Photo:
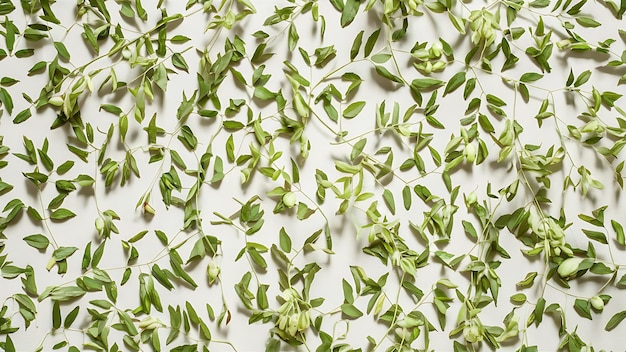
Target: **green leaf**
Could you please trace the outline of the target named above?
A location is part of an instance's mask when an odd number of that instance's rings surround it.
[[[60,56],[64,59],[68,61],[70,60],[70,54],[67,49],[63,42],[54,42],[54,46]]]
[[[268,308],[269,306],[267,295],[267,290],[270,286],[266,284],[262,284],[258,286],[256,297],[258,309],[264,310]]]
[[[10,77],[2,77],[0,80],[0,85],[7,87],[8,87],[20,82],[19,80],[14,79]]]
[[[386,188],[383,193],[383,198],[385,202],[385,203],[388,207],[393,215],[395,215],[396,209],[395,202],[393,194],[390,190]]]
[[[448,16],[451,22],[457,31],[461,34],[465,34],[466,32],[465,27],[465,23],[464,19],[460,18],[455,15],[450,11],[448,11]]]
[[[274,99],[276,98],[276,94],[270,91],[266,88],[262,86],[256,86],[254,90],[254,97],[259,99],[262,100],[267,100]]]
[[[444,96],[452,92],[458,88],[464,83],[466,78],[466,74],[464,70],[455,74],[448,82],[444,90],[444,92],[443,96]]]
[[[0,15],[6,15],[11,13],[15,8],[16,7],[12,4],[11,0],[1,0],[0,3]],[[7,345],[10,340],[10,339],[8,335],[7,336]],[[14,346],[13,349],[14,351]]]
[[[66,259],[69,257],[79,249],[76,247],[59,247],[53,252],[52,257],[56,262],[61,261]]]
[[[442,81],[437,79],[429,78],[421,78],[419,79],[415,79],[411,82],[411,86],[416,88],[417,90],[422,91],[437,88],[443,85],[445,83]]]
[[[411,188],[407,185],[406,187],[405,185],[402,191],[403,200],[403,204],[406,210],[409,210],[411,207],[412,199],[412,195]]]
[[[182,54],[178,53],[174,53],[172,56],[172,64],[177,68],[182,70],[186,72],[188,72],[189,68],[187,63]]]
[[[515,304],[522,304],[526,302],[527,298],[525,294],[521,293],[516,293],[518,294],[515,294],[510,297],[511,301]]]
[[[175,35],[169,39],[171,43],[176,44],[182,44],[190,40],[192,40],[188,37],[183,35]]]
[[[607,331],[611,331],[612,330],[620,324],[622,320],[626,319],[626,310],[625,310],[614,314],[607,323],[605,327],[606,332]]]
[[[590,311],[591,306],[589,301],[587,300],[580,299],[576,299],[574,305],[574,307],[576,311],[580,316],[591,320],[592,318]]]
[[[15,56],[18,58],[25,58],[34,55],[34,49],[22,49],[15,52]]]
[[[380,54],[376,54],[371,57],[370,60],[375,63],[382,64],[386,62],[393,57],[392,56],[391,54],[383,53],[378,53]]]
[[[576,22],[580,24],[580,25],[584,27],[591,28],[600,27],[601,23],[588,16],[578,16],[580,17],[576,17]]]
[[[46,236],[39,234],[35,234],[33,235],[25,236],[23,240],[29,245],[34,248],[39,249],[43,249],[47,248],[50,242]]]
[[[281,250],[287,253],[291,252],[292,244],[290,236],[287,233],[284,228],[285,227],[282,227],[279,232],[279,242]]]
[[[62,175],[69,171],[74,165],[74,161],[70,160],[68,160],[66,161],[57,167],[57,171],[56,169],[57,174]]]
[[[347,119],[351,119],[355,117],[362,111],[366,104],[366,102],[364,101],[358,101],[360,102],[356,102],[352,103],[343,111],[342,116]]]
[[[148,18],[147,14],[145,10],[142,5],[140,0],[135,0],[135,3],[138,16],[143,20],[146,21]]]
[[[60,328],[61,324],[61,316],[60,307],[58,301],[53,302],[52,319],[52,325],[53,329],[57,329]]]
[[[346,0],[345,4],[343,8],[341,17],[340,22],[342,27],[348,26],[354,19],[359,9],[360,4],[360,0]]]
[[[534,281],[538,274],[537,272],[529,272],[523,280],[518,282],[516,285],[520,287],[527,288],[531,287],[533,285]]]
[[[388,69],[383,66],[377,65],[375,67],[376,72],[381,76],[387,79],[397,83],[403,83],[403,81],[400,77],[393,74],[387,70]]]
[[[348,304],[353,304],[354,300],[353,290],[351,285],[344,279],[342,279],[342,286],[344,298],[344,302]]]
[[[617,241],[620,245],[625,246],[626,246],[626,241],[625,237],[624,230],[621,224],[614,220],[611,220],[611,223],[612,227],[616,233],[617,237]]]
[[[241,129],[245,127],[241,122],[237,121],[229,120],[225,120],[223,123],[224,128],[227,130],[236,131]]]
[[[14,107],[12,98],[6,89],[2,88],[0,88],[0,101],[10,115],[12,112]]]
[[[367,139],[363,138],[356,143],[354,145],[351,152],[350,156],[350,160],[354,161],[358,156],[360,156],[367,142]]]
[[[605,234],[601,232],[584,229],[582,229],[583,232],[589,239],[597,241],[604,244],[607,244],[608,242]]]
[[[359,51],[362,44],[362,40],[364,33],[362,29],[357,35],[354,40],[350,51],[350,60],[353,61],[356,57],[357,56]]]
[[[363,314],[361,311],[352,304],[345,303],[341,305],[341,307],[342,313],[346,315],[349,319],[356,319],[362,316]]]
[[[380,28],[376,30],[368,37],[364,49],[364,57],[368,57],[371,53],[374,48],[375,45],[379,36],[381,30]]]
[[[520,77],[520,81],[526,83],[533,82],[538,80],[542,78],[544,76],[541,74],[532,72],[528,72],[521,75],[523,76]]]
[[[590,70],[586,70],[580,74],[574,83],[575,88],[576,87],[579,87],[588,81],[591,76],[591,72]]]
[[[300,38],[297,31],[297,27],[292,23],[289,27],[288,36],[288,45],[289,51],[293,51],[296,47],[299,39]]]
[[[50,214],[50,218],[56,220],[66,220],[72,218],[76,216],[76,214],[69,210],[64,208],[60,208],[55,210]]]
[[[62,287],[56,287],[51,291],[49,296],[53,301],[57,301],[61,302],[71,300],[83,296],[86,292],[82,288],[75,286],[66,286]],[[42,299],[40,295],[40,301]]]
[[[80,310],[80,306],[77,306],[69,312],[65,318],[63,325],[65,329],[66,329],[70,328],[72,324],[75,320]]]
[[[15,124],[18,124],[23,122],[29,119],[32,115],[30,108],[26,108],[16,115],[17,116],[13,119],[13,123]]]

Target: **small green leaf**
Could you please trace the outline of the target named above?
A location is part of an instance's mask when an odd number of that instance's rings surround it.
[[[76,214],[69,210],[64,208],[60,208],[55,210],[50,214],[50,218],[56,220],[66,220],[72,218],[76,216]]]
[[[614,220],[611,220],[611,224],[613,228],[616,233],[618,243],[623,246],[626,246],[626,241],[625,237],[624,230],[621,224]]]
[[[175,35],[169,39],[171,43],[176,44],[182,44],[190,40],[192,40],[188,37],[183,35]]]
[[[70,54],[67,49],[63,42],[54,42],[54,46],[60,56],[64,59],[68,61],[70,60]]]
[[[516,285],[520,287],[527,288],[531,287],[533,285],[534,281],[534,280],[537,276],[538,275],[537,272],[529,272],[523,280],[518,282]]]
[[[69,257],[79,249],[76,247],[59,247],[53,252],[52,257],[56,262],[61,261],[66,259]]]
[[[575,88],[576,87],[579,87],[588,81],[591,76],[591,72],[590,70],[586,70],[580,74],[574,83]]]
[[[542,78],[543,76],[542,74],[531,72],[526,72],[528,73],[524,73],[520,78],[520,81],[526,83],[533,82],[538,80]]]
[[[403,204],[406,210],[409,210],[411,207],[412,199],[412,195],[411,188],[407,185],[406,187],[405,185],[402,191],[403,200]]]
[[[374,48],[375,45],[379,36],[381,30],[380,28],[376,30],[368,37],[364,49],[364,57],[368,57],[371,53]]]
[[[397,83],[403,83],[403,81],[400,77],[393,74],[387,70],[388,69],[383,66],[377,65],[375,67],[376,72],[381,76],[387,79]]]
[[[350,156],[350,160],[354,161],[363,151],[364,148],[367,142],[367,139],[363,138],[356,143],[354,145],[351,152]]]
[[[19,80],[14,79],[10,77],[2,77],[0,80],[0,85],[7,87],[8,87],[20,82]]]
[[[510,297],[511,301],[515,304],[521,304],[525,303],[527,298],[525,294],[521,293],[516,293],[518,294],[515,294]]]
[[[225,120],[223,123],[224,128],[227,130],[236,131],[241,129],[245,127],[241,122],[237,121],[229,120]]]
[[[285,230],[283,226],[279,232],[279,241],[280,247],[284,252],[288,253],[291,251],[292,245],[291,239]]]
[[[452,92],[458,88],[464,83],[466,78],[466,74],[464,70],[460,72],[456,73],[448,82],[444,90],[444,92],[443,96],[444,96]]]
[[[349,319],[355,319],[360,317],[364,314],[361,311],[352,304],[345,303],[341,305],[341,307],[342,313],[346,315]]]
[[[0,101],[9,114],[11,114],[13,110],[14,104],[13,106],[13,101],[11,96],[6,89],[2,88],[0,88]]]
[[[16,115],[17,116],[13,119],[13,123],[15,124],[18,124],[23,122],[29,119],[32,115],[30,108],[26,108]]]
[[[576,22],[578,22],[581,26],[589,28],[593,28],[601,26],[601,23],[588,16],[578,16],[580,17],[576,17]]]
[[[613,315],[607,323],[605,327],[606,332],[607,331],[611,331],[612,330],[620,324],[622,320],[626,319],[626,310],[624,310]]]
[[[355,117],[362,111],[366,104],[366,102],[364,101],[358,101],[360,102],[355,102],[351,104],[343,111],[342,116],[347,119],[351,119]]]
[[[348,26],[354,19],[359,9],[360,4],[360,0],[346,0],[345,4],[343,8],[341,17],[340,22],[342,27]]]
[[[607,244],[608,242],[605,234],[601,232],[584,229],[582,229],[583,233],[590,239],[597,241],[604,244]]]
[[[395,202],[393,194],[389,189],[385,189],[383,192],[383,198],[385,202],[385,203],[388,207],[393,215],[395,215],[396,209]]]
[[[431,78],[422,78],[418,79],[414,79],[411,83],[411,86],[416,88],[417,90],[422,91],[437,88],[443,85],[444,82],[440,80]]]
[[[362,40],[364,33],[362,29],[357,35],[354,40],[350,51],[350,60],[354,60],[358,54],[359,51],[362,44]]]
[[[48,247],[49,243],[49,241],[47,237],[43,235],[39,234],[33,234],[35,235],[31,235],[24,237],[24,241],[29,245],[34,248],[39,249],[44,249]]]
[[[186,61],[183,56],[179,53],[174,53],[172,56],[172,63],[175,67],[184,71],[187,72],[189,68]]]
[[[61,316],[60,307],[58,301],[53,302],[52,317],[53,324],[52,325],[53,329],[57,329],[60,328],[61,324]]]
[[[591,306],[589,301],[587,300],[580,299],[576,299],[574,305],[574,307],[576,311],[580,316],[591,320],[592,318],[590,311]]]
[[[63,326],[66,329],[70,328],[72,324],[75,320],[79,312],[80,308],[80,306],[77,306],[69,312],[65,318]]]

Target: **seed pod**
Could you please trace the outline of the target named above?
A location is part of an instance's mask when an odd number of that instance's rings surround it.
[[[303,331],[307,329],[310,325],[310,319],[309,321],[308,311],[304,312],[301,312],[298,317],[298,331]]]
[[[398,336],[400,340],[406,340],[409,334],[407,329],[399,327],[395,329],[395,332],[397,336]]]
[[[432,71],[433,66],[431,62],[429,61],[428,61],[424,64],[426,64],[424,71],[427,74],[431,73]]]
[[[442,55],[441,54],[443,47],[442,43],[438,40],[434,42],[429,51],[431,55],[431,57],[438,58]]]
[[[429,51],[425,49],[419,49],[410,54],[415,58],[421,60],[427,60],[429,57]]]
[[[295,204],[297,199],[295,194],[292,192],[285,192],[287,193],[283,194],[282,199],[283,204],[289,208],[292,208]]]
[[[475,192],[472,192],[466,196],[466,202],[468,206],[471,206],[477,203],[477,196]]]
[[[441,71],[445,68],[446,64],[446,62],[442,61],[438,61],[433,64],[432,65],[432,70],[436,72]]]
[[[127,60],[130,59],[130,58],[132,54],[131,50],[127,48],[122,50],[122,57]]]
[[[465,158],[468,162],[472,163],[475,161],[476,155],[476,147],[471,143],[467,143],[465,147],[463,153],[463,154]]]
[[[105,224],[104,221],[101,217],[97,217],[95,221],[95,227],[99,234],[101,234],[104,229]]]
[[[153,215],[155,214],[155,210],[148,202],[144,202],[143,209],[145,214],[149,214]]]
[[[64,100],[62,97],[58,96],[53,96],[55,97],[51,97],[48,101],[48,103],[54,106],[60,107],[59,106],[63,105]]]
[[[289,318],[283,315],[280,315],[278,319],[277,325],[279,329],[284,331],[286,329]]]
[[[298,330],[298,314],[293,313],[289,318],[289,323],[288,321],[286,332],[290,335],[294,337]]]
[[[207,275],[209,279],[209,284],[211,284],[216,281],[221,271],[219,267],[214,261],[210,261],[207,267]]]
[[[148,317],[144,319],[138,324],[138,327],[143,330],[148,330],[155,324],[159,325],[158,324],[161,322],[156,318],[152,317]]]
[[[287,301],[291,301],[297,299],[299,295],[298,294],[296,290],[292,288],[288,288],[284,290],[281,295],[284,300]]]
[[[466,341],[473,343],[477,342],[482,341],[483,338],[480,327],[478,323],[472,320],[463,330],[463,335]]]
[[[590,303],[593,308],[598,311],[602,311],[604,307],[604,302],[601,297],[600,297],[596,295],[590,298]]]
[[[559,266],[557,270],[558,273],[561,277],[566,278],[572,275],[578,271],[578,268],[580,264],[583,260],[582,258],[572,257],[574,258],[569,258],[564,260]]]

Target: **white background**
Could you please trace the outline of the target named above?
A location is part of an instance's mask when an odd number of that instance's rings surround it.
[[[212,212],[230,215],[240,208],[234,198],[244,202],[255,194],[261,196],[266,222],[262,230],[247,239],[268,245],[278,242],[278,230],[284,226],[297,249],[308,236],[325,225],[320,211],[301,223],[292,213],[272,215],[275,201],[264,194],[280,184],[256,175],[248,186],[241,188],[237,167],[217,186],[204,185],[200,205],[205,232],[221,238],[221,286],[209,286],[204,274],[207,259],[189,269],[200,286],[195,291],[183,286],[171,292],[156,284],[165,307],[190,301],[205,316],[204,304],[209,303],[219,315],[222,289],[233,316],[227,327],[210,326],[213,338],[231,341],[238,351],[261,350],[273,324],[247,324],[248,314],[239,301],[232,287],[250,267],[245,258],[235,262],[236,253],[245,245],[245,235],[228,226],[209,224],[218,218]],[[119,309],[132,309],[138,305],[138,272],[150,272],[150,264],[157,259],[161,267],[168,267],[168,260],[152,230],[163,230],[175,244],[191,239],[178,250],[184,258],[191,250],[196,233],[180,232],[183,214],[175,208],[166,209],[159,199],[158,178],[170,165],[148,164],[148,153],[135,153],[142,176],[122,188],[118,185],[107,190],[97,168],[95,152],[86,164],[76,160],[76,165],[63,179],[69,179],[83,173],[94,176],[98,209],[113,209],[123,218],[117,223],[121,233],[110,238],[101,266],[117,281],[121,280],[126,258],[120,244],[144,228],[151,231],[137,246],[141,256],[127,285],[119,287]],[[386,99],[388,110],[398,101],[402,112],[413,103],[407,89],[377,77],[372,64],[364,60],[339,71],[331,80],[343,91],[347,85],[338,78],[344,72],[357,72],[365,81],[353,99],[368,102],[360,116],[331,126],[347,131],[347,143],[339,143],[318,120],[312,119],[306,131],[311,143],[311,154],[302,167],[298,200],[313,206],[316,169],[324,170],[334,182],[340,175],[333,167],[333,160],[347,161],[353,144],[362,136],[368,138],[367,151],[372,154],[383,145],[393,147],[395,167],[412,154],[412,146],[388,133],[372,133],[376,106]],[[92,240],[92,250],[99,242],[93,224],[98,212],[92,191],[72,192],[63,205],[79,215],[70,221],[43,227],[23,213],[18,223],[5,230],[7,259],[19,266],[31,265],[35,269],[38,288],[69,283],[80,276],[80,258],[85,245]],[[358,229],[366,223],[363,212],[371,202],[356,205],[343,216],[334,216],[338,203],[329,191],[326,202],[321,207],[330,219],[335,256],[317,252],[298,257],[299,264],[317,261],[321,267],[310,296],[327,298],[320,312],[329,313],[343,302],[341,280],[352,282],[349,265],[359,265],[374,279],[391,270],[361,251],[367,243],[367,230]],[[326,21],[325,41],[320,40],[320,22],[314,23],[308,14],[298,16],[299,45],[311,53],[320,46],[335,45],[338,57],[323,69],[306,71],[299,54],[286,49],[285,23],[264,30],[277,37],[268,45],[275,55],[266,63],[272,76],[266,87],[271,90],[291,90],[283,74],[283,60],[289,60],[314,82],[345,62],[354,37],[362,28],[368,34],[374,31],[375,15],[359,13],[351,27],[340,29],[338,12],[324,2],[319,8]],[[556,218],[561,206],[574,226],[567,230],[568,242],[583,249],[588,243],[575,216],[608,204],[607,219],[623,219],[621,193],[604,161],[572,142],[570,152],[577,165],[586,165],[605,185],[604,190],[592,190],[586,199],[576,192],[560,195],[562,172],[553,177],[552,206],[545,211]],[[603,329],[610,316],[625,306],[619,290],[609,286],[602,292],[613,296],[604,313],[590,321],[578,316],[572,307],[574,299],[594,296],[609,276],[580,280],[564,293],[552,282],[543,293],[548,303],[561,303],[568,319],[568,331],[575,331],[597,349],[618,350],[623,347],[624,325],[608,333]],[[531,102],[523,103],[501,78],[517,78],[526,71],[539,72],[522,51],[531,43],[527,33],[518,43],[520,63],[515,69],[491,76],[476,69],[482,88],[508,102],[506,111],[526,129],[519,141],[548,147],[558,142],[551,118],[539,130],[533,118],[546,92],[531,88]],[[461,185],[457,217],[450,245],[441,248],[431,243],[431,251],[442,249],[455,254],[467,253],[473,245],[461,228],[461,219],[476,220],[466,213],[462,195],[474,191],[493,206],[499,201],[485,197],[487,181],[495,191],[517,178],[507,163],[496,165],[497,145],[485,134],[492,157],[478,167],[465,166],[453,174],[453,183]],[[143,131],[154,111],[158,114],[158,126],[172,132],[177,122],[174,116],[184,91],[188,97],[196,88],[195,73],[199,57],[194,48],[183,54],[190,67],[189,75],[178,70],[169,76],[167,95],[157,94],[142,127],[131,118],[127,143],[134,148],[145,148],[147,140]],[[444,16],[427,14],[411,22],[406,40],[392,45],[398,52],[402,72],[409,81],[422,75],[411,67],[408,52],[415,41],[431,41],[439,37],[455,44],[456,60],[443,73],[432,76],[446,81],[463,67],[462,58],[469,46],[468,37],[461,40]],[[57,165],[74,157],[65,148],[70,129],[49,130],[56,112],[45,107],[27,121],[16,126],[5,110],[0,123],[0,133],[12,152],[23,153],[22,135],[28,136],[38,149],[48,137],[51,157]],[[545,270],[542,260],[530,260],[519,251],[525,247],[504,229],[499,243],[513,256],[498,269],[502,282],[498,307],[489,306],[480,316],[484,324],[502,326],[502,319],[514,306],[507,298],[518,291],[516,285],[528,272]],[[591,83],[582,88],[587,92],[595,88],[623,93],[623,86],[615,86],[618,76],[591,55],[569,55],[556,49],[550,62],[554,71],[534,85],[555,90],[564,86],[570,66],[576,74],[590,68],[593,72]],[[7,89],[13,96],[16,113],[28,105],[19,95],[23,92],[35,98],[46,81],[45,75],[26,76],[29,67],[41,60],[50,61],[56,53],[48,42],[30,59],[5,58],[0,64],[0,75],[16,78],[21,82]],[[13,323],[22,329],[11,336],[20,350],[31,351],[45,338],[44,350],[66,337],[78,347],[83,342],[82,333],[58,331],[46,337],[51,327],[51,301],[37,303],[38,317],[26,331],[17,313]],[[0,174],[15,189],[1,197],[3,205],[15,197],[40,211],[56,194],[52,182],[44,187],[40,198],[22,172],[31,172],[34,167],[11,155],[4,158],[10,164]],[[388,211],[381,198],[383,186],[393,191],[396,199],[397,215],[385,214],[402,222],[400,233],[415,250],[421,253],[424,245],[409,228],[409,222],[421,224],[426,205],[414,195],[411,211],[405,211],[401,202],[402,182],[395,180],[380,186],[369,175],[363,186],[376,194],[380,209]],[[341,321],[340,313],[326,317],[323,329],[338,336],[347,331],[346,342],[368,351],[366,336],[382,339],[387,328],[368,315],[355,321]],[[79,247],[79,251],[70,258],[68,274],[60,275],[44,270],[52,249],[40,253],[24,244],[23,237],[35,233],[49,234],[50,229],[60,245]],[[443,100],[436,116],[447,128],[439,131],[424,124],[424,128],[435,134],[432,146],[442,151],[452,134],[459,135],[460,121],[466,106],[460,89]],[[99,110],[100,103],[114,103],[125,110],[133,106],[129,95],[101,95],[94,93],[83,102],[82,117],[104,131],[118,118]],[[587,6],[604,26],[579,32],[592,44],[609,37],[617,39],[612,52],[620,54],[625,44],[616,32],[622,23],[615,21],[608,9],[591,2]],[[219,121],[207,121],[193,114],[188,121],[200,143],[195,156],[185,150],[175,138],[160,138],[158,143],[171,144],[191,166],[218,130]],[[523,343],[539,346],[539,350],[555,350],[559,342],[556,323],[547,315],[538,329],[532,326],[508,347],[515,350]],[[206,48],[212,37],[203,31],[209,18],[199,12],[173,27],[168,35],[185,34],[193,41],[172,47],[179,51],[189,47]],[[77,25],[67,31],[55,27],[51,34],[55,41],[64,41],[73,58],[67,67],[78,66],[92,59]],[[426,291],[443,275],[466,289],[469,277],[463,273],[446,270],[433,258],[427,267],[418,270],[416,285]],[[258,13],[247,18],[235,31],[246,43],[249,56],[258,44],[250,34],[259,29],[276,2],[255,2]],[[559,90],[555,94],[557,114],[563,123],[582,126],[578,113],[584,110],[581,99]],[[437,172],[422,178],[415,171],[397,174],[412,187],[419,183],[429,187],[434,194],[449,198]],[[458,303],[451,304],[446,332],[432,332],[430,348],[434,350],[452,350],[448,334],[455,324]],[[279,307],[276,269],[268,253],[269,270],[258,275],[260,282],[269,284],[270,308]],[[253,91],[240,88],[229,76],[219,91],[225,106],[228,98],[249,99]],[[160,17],[153,4],[145,4],[150,14],[149,23],[119,20],[124,29],[147,30]],[[290,171],[289,156],[297,157],[299,146],[279,138],[277,145],[286,155],[278,163]],[[143,193],[151,189],[155,217],[146,217],[135,205]],[[80,322],[91,299],[105,298],[104,293],[90,293],[81,299],[62,306],[63,316],[77,304],[81,305]],[[524,189],[510,205],[503,202],[498,215],[523,206],[532,199]],[[64,24],[72,24],[73,13],[62,11],[74,5],[72,1],[58,1],[53,7]],[[3,299],[21,291],[19,280],[2,280],[0,291]],[[214,152],[225,159],[224,144],[228,134],[221,131],[213,143]],[[428,298],[419,308],[438,329],[435,311]],[[256,115],[273,116],[277,107],[272,103],[253,106]],[[237,150],[245,152],[254,135],[235,134]],[[618,248],[610,231],[609,241],[616,264],[622,263],[624,248]],[[390,297],[396,296],[398,277],[392,270],[385,290]],[[182,2],[164,1],[168,14],[185,13]],[[109,146],[108,156],[122,160],[124,149],[117,141]],[[517,310],[521,327],[534,307],[528,303]],[[17,11],[11,16],[20,29],[33,20]],[[556,26],[553,41],[561,40],[564,32],[552,18],[544,17],[547,26]],[[524,291],[534,304],[543,287],[537,282],[533,288]],[[119,64],[119,78],[130,82],[137,74],[124,71],[125,63]],[[594,242],[600,259],[608,260],[607,247]],[[211,351],[233,350],[228,344],[211,343]],[[252,71],[247,61],[236,67],[248,78]],[[416,305],[401,293],[400,300],[407,311]],[[612,124],[617,112],[603,110],[603,117]],[[538,14],[526,11],[519,16],[525,18],[536,21]],[[220,36],[212,51],[222,51],[224,36]],[[311,333],[309,347],[314,350],[320,342]],[[356,305],[364,311],[368,297],[357,300]],[[102,60],[89,69],[108,66],[110,62]],[[475,1],[466,6],[478,9],[486,4]],[[381,39],[373,52],[386,50]],[[100,53],[107,53],[111,40],[103,44]],[[493,118],[498,132],[505,124]],[[501,58],[494,60],[494,68],[501,67]],[[97,88],[104,74],[93,80]],[[17,305],[8,300],[9,309],[17,309]],[[155,314],[168,323],[167,314]],[[236,118],[245,122],[245,111]],[[324,117],[324,112],[319,105],[314,107]],[[104,135],[97,132],[96,139],[101,141]],[[423,119],[417,114],[411,122]],[[427,153],[423,158],[432,166]],[[52,174],[51,181],[62,178]]]

